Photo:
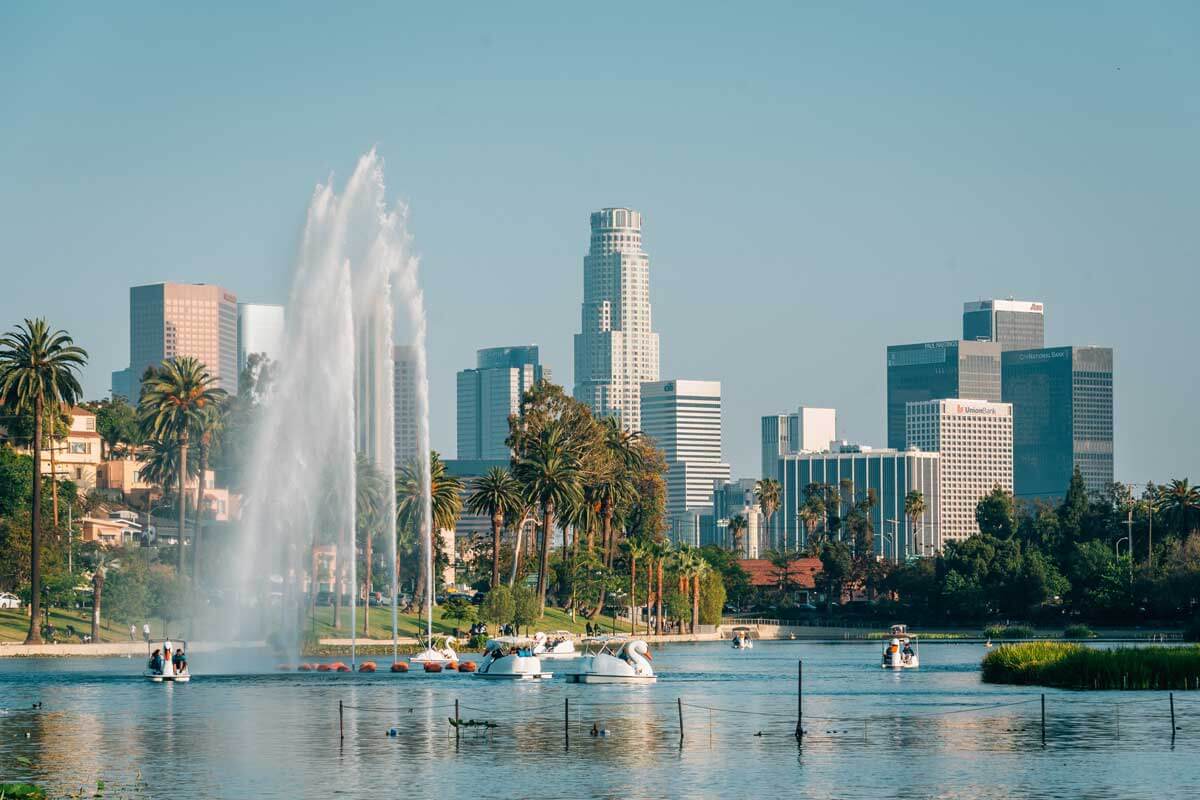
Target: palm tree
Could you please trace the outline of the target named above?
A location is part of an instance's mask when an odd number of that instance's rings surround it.
[[[698,628],[699,620],[699,593],[700,579],[708,570],[708,564],[695,548],[688,546],[681,546],[676,554],[676,562],[681,575],[686,581],[690,581],[692,600],[691,633],[695,634]]]
[[[507,468],[497,466],[488,470],[486,474],[474,480],[471,485],[471,493],[467,501],[467,508],[473,513],[490,517],[492,530],[492,559],[491,588],[499,586],[501,531],[507,518],[515,517],[519,512],[522,504],[520,495],[521,485]]]
[[[219,404],[227,394],[215,385],[215,379],[197,359],[187,356],[164,361],[144,387],[139,404],[142,428],[148,439],[155,439],[178,448],[178,546],[176,556],[177,575],[183,575],[183,552],[185,544],[185,476],[187,472],[187,456],[191,434],[198,427],[207,408]]]
[[[0,403],[17,412],[31,415],[34,423],[30,563],[31,586],[30,623],[26,644],[41,644],[40,626],[41,586],[41,457],[42,423],[47,409],[73,405],[83,393],[76,373],[87,363],[87,353],[75,345],[72,338],[63,330],[52,332],[44,319],[25,319],[24,323],[0,338]]]
[[[1157,509],[1173,521],[1178,534],[1185,535],[1195,528],[1195,520],[1200,511],[1200,487],[1190,485],[1189,480],[1185,479],[1172,479],[1169,484],[1161,487],[1158,492]]]
[[[382,474],[369,459],[360,453],[356,457],[355,502],[356,528],[364,543],[365,568],[363,578],[364,605],[363,620],[363,633],[365,637],[369,630],[370,599],[372,588],[373,554],[373,541],[379,532],[384,516],[387,512],[387,485]],[[356,594],[359,587],[355,587]]]
[[[197,586],[200,556],[200,541],[206,477],[211,455],[224,429],[227,410],[225,402],[206,406],[199,415],[194,434],[198,449],[197,490],[195,510],[192,572],[193,586]]]
[[[663,539],[651,542],[650,555],[655,565],[656,590],[655,595],[655,632],[661,635],[663,631],[663,583],[665,562],[672,556],[673,550],[671,543],[667,540]]]
[[[621,543],[621,548],[629,559],[630,569],[630,607],[631,633],[636,635],[636,569],[638,560],[648,555],[647,543],[639,537],[628,537]],[[647,604],[649,601],[649,596],[647,596]]]
[[[781,497],[781,486],[777,480],[768,478],[757,481],[754,487],[754,493],[763,514],[766,528],[770,531],[771,518],[779,508]],[[786,535],[782,548],[787,549]]]
[[[913,489],[909,491],[905,497],[904,506],[904,511],[906,516],[910,521],[910,526],[912,531],[918,530],[919,522],[920,518],[927,512],[927,504],[922,491]]]
[[[811,547],[815,544],[819,544],[818,537],[814,535],[814,529],[818,523],[825,518],[825,510],[824,503],[819,495],[814,494],[808,496],[797,513],[797,517],[803,522],[805,533],[805,547]]]
[[[463,482],[458,478],[446,473],[444,463],[436,451],[430,451],[430,513],[433,529],[429,533],[429,546],[432,551],[435,531],[453,530],[461,514]],[[398,530],[421,531],[424,526],[424,502],[423,469],[419,461],[413,461],[402,467],[396,479],[396,510]],[[427,581],[433,580],[436,586],[436,577],[428,574],[428,562],[432,560],[432,552],[429,559],[421,557],[419,566],[417,592],[422,598],[422,613],[427,612],[428,598]]]
[[[517,461],[514,472],[523,487],[523,493],[528,503],[540,507],[542,520],[537,589],[540,611],[544,614],[547,583],[549,552],[554,529],[556,509],[569,507],[582,499],[579,459],[562,424],[553,422],[544,427],[527,445],[526,454]]]
[[[745,556],[742,539],[748,528],[748,521],[745,515],[741,514],[736,514],[728,520],[728,527],[732,541],[733,549],[740,558]]]

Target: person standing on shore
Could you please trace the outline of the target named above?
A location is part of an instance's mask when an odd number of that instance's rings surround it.
[[[130,641],[136,641],[136,624],[131,624],[129,629]]]
[[[148,643],[150,640],[150,627],[149,623],[143,623],[143,632],[144,640]]]

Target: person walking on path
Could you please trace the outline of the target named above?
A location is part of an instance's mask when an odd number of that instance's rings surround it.
[[[143,632],[144,640],[148,643],[150,640],[150,627],[149,623],[143,623]]]
[[[136,641],[136,624],[131,624],[129,629],[130,641]]]

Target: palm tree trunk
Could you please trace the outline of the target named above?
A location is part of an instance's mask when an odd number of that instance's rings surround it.
[[[699,574],[692,576],[692,593],[693,595],[692,610],[691,631],[694,636],[697,632],[699,619]]]
[[[657,565],[657,583],[656,604],[655,617],[656,615],[655,629],[657,634],[662,635],[663,605],[663,574],[664,568],[663,559],[659,557]]]
[[[539,600],[540,614],[544,614],[546,601],[548,570],[548,561],[552,536],[554,528],[554,503],[546,503],[543,509],[542,539],[540,546],[538,581],[537,585]]]
[[[41,591],[41,561],[40,556],[41,544],[40,537],[42,488],[41,483],[41,448],[43,402],[40,395],[35,398],[34,421],[32,495],[30,567],[31,582],[30,625],[25,644],[42,644],[40,629]]]
[[[337,631],[341,626],[341,593],[340,582],[338,579],[338,572],[341,568],[339,561],[339,556],[338,547],[335,541],[333,545],[333,556],[330,569],[331,589],[334,595],[333,628]]]
[[[100,622],[102,595],[105,579],[104,573],[102,567],[97,567],[93,574],[93,605],[91,617],[91,638],[94,643],[100,642]]]
[[[366,638],[369,628],[369,614],[372,577],[371,573],[372,569],[372,537],[369,528],[364,531],[365,543],[365,557],[366,561],[364,575],[364,603],[363,620],[363,634]]]
[[[498,510],[492,517],[493,550],[491,582],[490,588],[496,588],[499,584],[500,555],[501,547],[501,529],[503,525],[503,514]]]
[[[631,555],[630,562],[630,567],[631,571],[630,578],[630,599],[629,603],[630,615],[631,633],[636,634],[636,558]]]
[[[646,572],[647,576],[646,615],[646,631],[647,635],[651,634],[651,625],[650,620],[652,608],[651,598],[653,594],[654,568],[652,557],[648,563]]]
[[[200,552],[201,516],[203,504],[208,456],[208,449],[202,442],[199,446],[199,471],[196,504],[194,515],[194,536],[192,560],[192,580],[194,586],[198,585],[199,564]]]
[[[179,446],[178,483],[178,541],[176,559],[177,577],[182,576],[184,568],[184,543],[185,521],[185,490],[187,466],[187,453],[188,447],[186,435],[181,438]]]
[[[515,584],[519,566],[522,559],[522,543],[524,536],[525,519],[524,518],[519,522],[515,531],[514,540],[514,548],[512,564],[510,576],[508,583],[509,588],[512,588]]]
[[[611,569],[612,563],[612,521],[613,513],[610,501],[606,500],[602,504],[601,518],[602,522],[601,538],[602,560],[606,568]],[[598,602],[591,616],[595,617],[601,614],[606,602],[606,587],[603,583],[600,589]]]

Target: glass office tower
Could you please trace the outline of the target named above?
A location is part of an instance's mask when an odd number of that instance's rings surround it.
[[[1003,350],[1028,349],[1039,349],[1044,347],[1044,303],[1038,302],[1009,300],[986,300],[964,303],[963,320],[963,339],[969,341],[990,341],[999,343]]]
[[[887,447],[903,451],[908,445],[906,430],[906,403],[937,399],[962,398],[997,402],[1001,401],[1001,345],[996,342],[952,340],[948,341],[888,346],[887,351]]]

